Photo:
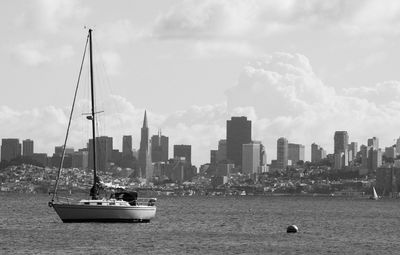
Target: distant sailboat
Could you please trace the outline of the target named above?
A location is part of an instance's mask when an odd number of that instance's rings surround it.
[[[372,189],[372,195],[370,197],[371,200],[378,200],[379,198],[379,196],[378,196],[376,191],[374,186]]]

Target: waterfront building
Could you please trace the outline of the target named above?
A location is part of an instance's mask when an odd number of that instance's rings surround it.
[[[371,170],[373,170],[373,171],[382,166],[382,153],[381,149],[375,149],[373,150],[372,151],[372,157]]]
[[[166,162],[168,161],[169,153],[169,139],[168,137],[161,134],[160,130],[157,135],[153,135],[151,139],[151,154],[152,162]]]
[[[382,153],[381,149],[374,149],[373,144],[369,146],[362,145],[361,148],[361,156],[362,168],[369,171],[369,172],[375,170],[382,165]]]
[[[253,174],[258,173],[258,172],[260,165],[260,143],[251,143],[247,144],[243,144],[242,149],[243,147],[242,158],[242,173],[247,174]]]
[[[228,160],[227,159],[227,140],[225,139],[220,139],[218,143],[218,148],[216,157],[216,161],[217,163]]]
[[[101,171],[107,171],[109,167],[109,163],[112,162],[113,143],[113,139],[112,137],[104,136],[99,136],[101,137],[96,137],[96,170]],[[93,139],[89,139],[88,148],[88,165],[89,169],[93,169],[94,168],[93,159]]]
[[[292,164],[295,165],[300,161],[303,161],[304,163],[305,153],[305,146],[300,144],[288,143],[288,160],[291,160]]]
[[[5,138],[7,139],[2,139],[1,150],[1,161],[10,161],[17,158],[21,156],[21,144],[19,143],[19,139],[15,138]]]
[[[288,141],[286,138],[282,137],[277,140],[277,167],[281,169],[285,169],[287,167],[288,163]]]
[[[174,158],[185,158],[186,162],[190,165],[192,165],[191,158],[191,145],[174,145]]]
[[[227,159],[235,164],[235,166],[242,166],[242,148],[243,144],[247,144],[252,141],[251,136],[251,121],[246,119],[248,118],[243,116],[241,117],[231,117],[231,120],[227,120],[227,136],[226,141]]]
[[[124,158],[129,157],[127,158],[132,157],[132,136],[130,135],[124,135],[122,141],[122,157]]]
[[[149,141],[149,131],[147,119],[147,114],[145,110],[144,116],[143,125],[141,129],[141,137],[139,153],[138,165],[139,169],[139,175],[143,178],[151,178],[153,175],[153,170],[152,166],[151,153]]]
[[[338,154],[342,152],[344,153],[347,150],[349,137],[347,131],[336,131],[334,135],[334,154]]]
[[[23,145],[22,147],[23,153],[21,154],[25,157],[32,157],[34,153],[34,144],[33,140],[27,139],[25,140],[23,140],[22,145]]]

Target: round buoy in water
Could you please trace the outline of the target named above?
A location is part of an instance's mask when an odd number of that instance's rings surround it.
[[[291,225],[287,227],[287,233],[297,233],[298,231],[298,227],[295,225]]]

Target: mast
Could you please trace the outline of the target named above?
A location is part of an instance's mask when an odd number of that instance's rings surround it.
[[[93,164],[93,187],[91,188],[90,195],[93,199],[97,199],[98,197],[98,180],[96,170],[96,144],[95,123],[95,112],[94,93],[94,89],[93,68],[93,62],[92,41],[92,29],[89,29],[89,39],[90,71],[91,93],[91,115],[89,119],[91,119],[92,123],[92,136]]]

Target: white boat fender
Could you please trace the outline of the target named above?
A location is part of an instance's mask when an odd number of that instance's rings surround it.
[[[287,227],[287,233],[297,233],[298,231],[298,227],[295,225],[291,225]]]

